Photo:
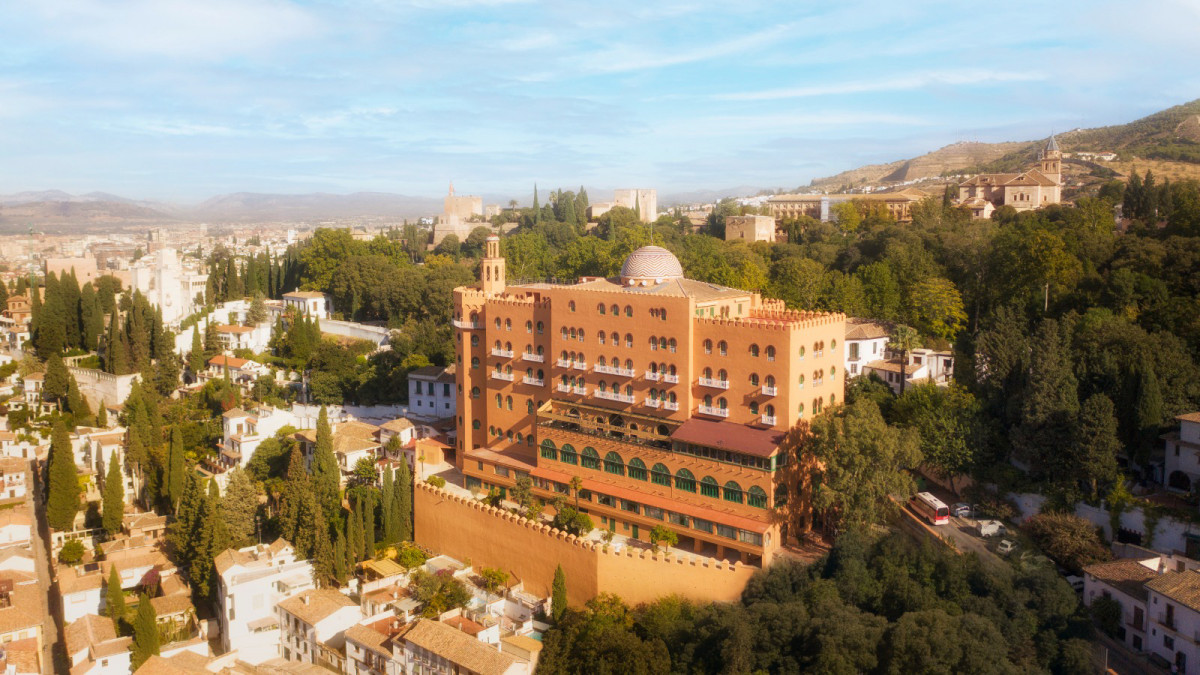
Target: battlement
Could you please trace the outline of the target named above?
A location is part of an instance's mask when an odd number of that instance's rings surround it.
[[[833,312],[811,312],[791,310],[753,309],[748,317],[697,317],[696,322],[701,325],[723,328],[735,328],[739,327],[759,329],[771,329],[786,330],[811,328],[844,323],[845,314]]]

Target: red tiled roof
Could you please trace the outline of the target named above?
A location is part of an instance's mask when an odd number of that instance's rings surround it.
[[[679,441],[761,457],[769,457],[777,450],[784,437],[785,433],[774,429],[762,429],[729,422],[712,421],[698,418],[693,418],[686,421],[671,434],[672,440]]]

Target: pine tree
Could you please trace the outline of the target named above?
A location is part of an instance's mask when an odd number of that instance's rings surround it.
[[[333,450],[333,436],[326,409],[322,406],[318,416],[315,445],[311,464],[313,488],[320,506],[325,513],[336,513],[340,508],[341,499],[339,494],[340,480],[340,472]]]
[[[255,521],[258,503],[258,497],[248,473],[240,467],[235,467],[230,474],[225,496],[221,503],[223,520],[228,531],[231,544],[234,548],[248,545],[254,541]]]
[[[124,507],[123,472],[115,454],[110,453],[104,486],[102,501],[102,523],[104,530],[110,534],[114,534],[120,530],[123,521]]]
[[[167,496],[174,505],[182,494],[184,482],[185,467],[184,462],[184,452],[182,434],[178,426],[173,426],[169,451],[167,459]]]
[[[568,605],[565,581],[565,574],[561,565],[557,565],[552,585],[552,602],[551,611],[553,619],[557,622],[561,620],[567,609]]]
[[[148,594],[142,593],[139,599],[138,609],[133,626],[134,633],[132,651],[132,670],[136,671],[147,660],[152,656],[160,654],[160,647],[157,623],[157,616]]]
[[[96,418],[98,427],[103,428],[107,428],[108,424],[106,404],[105,400],[101,399]]]
[[[74,521],[79,509],[80,490],[76,465],[68,431],[61,421],[55,423],[52,433],[52,441],[48,459],[48,493],[46,507],[46,516],[50,527],[60,531],[73,531]]]
[[[395,485],[395,518],[397,522],[397,540],[402,541],[413,541],[413,477],[406,461],[402,461],[397,473]]]
[[[268,314],[262,294],[256,294],[247,312],[247,320],[249,324],[255,326],[267,320]]]
[[[114,621],[114,626],[120,635],[120,624],[124,619],[126,608],[125,599],[117,566],[113,564],[110,568],[106,591],[106,615]]]

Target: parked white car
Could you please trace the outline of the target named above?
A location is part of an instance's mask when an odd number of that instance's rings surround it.
[[[1006,535],[1006,528],[1002,522],[997,520],[980,520],[977,524],[977,529],[980,537],[1001,536]]]

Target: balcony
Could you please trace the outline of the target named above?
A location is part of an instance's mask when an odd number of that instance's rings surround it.
[[[667,383],[671,383],[676,384],[680,381],[677,374],[665,374],[665,372],[662,376],[663,381]]]
[[[777,396],[777,387],[773,386],[761,386],[761,394],[768,396]]]
[[[522,360],[527,361],[540,363],[544,363],[544,355],[531,353],[526,352],[522,354]]]
[[[677,401],[663,401],[663,408],[667,410],[675,411],[679,411],[679,405]]]
[[[777,420],[776,416],[762,415],[760,419],[762,424],[770,426],[774,426],[776,424]]]
[[[1158,613],[1156,622],[1168,629],[1174,631],[1176,628],[1176,623],[1173,616],[1169,616],[1165,613]]]
[[[523,383],[529,385],[537,386],[539,387],[544,386],[545,382],[544,379],[539,379],[527,376],[524,376],[522,379]]]
[[[572,387],[567,384],[561,384],[561,383],[557,385],[556,390],[559,392],[568,394],[572,393]]]
[[[635,396],[623,394],[617,392],[603,391],[598,391],[593,394],[598,398],[613,401],[631,404],[635,402]]]
[[[697,411],[701,414],[715,416],[725,418],[729,417],[729,410],[726,408],[721,408],[712,406],[700,405]]]
[[[644,401],[644,405],[648,407],[654,408],[658,408],[662,405],[662,401],[658,399],[646,398]]]
[[[494,371],[491,374],[492,379],[496,379],[511,382],[515,380],[514,374]]]
[[[587,366],[586,362],[582,361],[577,361],[573,363],[572,367],[577,370],[585,371],[587,370]]]
[[[596,365],[593,369],[596,373],[616,375],[627,377],[633,377],[637,374],[635,369],[627,369],[616,366]]]
[[[513,350],[508,350],[497,348],[493,348],[490,353],[494,356],[506,358],[512,358],[514,354]]]
[[[466,321],[455,319],[452,320],[452,325],[457,328],[470,330],[482,328],[482,325],[476,322]]]
[[[563,368],[571,368],[573,362],[569,360],[561,359],[556,360],[556,366]]]
[[[657,372],[651,371],[653,372],[645,372],[645,379],[652,381],[660,381],[660,374]]]
[[[588,392],[586,386],[580,387],[578,386],[573,388],[573,393],[577,395],[585,396]]]
[[[699,382],[700,386],[725,390],[729,390],[729,384],[728,380],[722,380],[700,377]]]

